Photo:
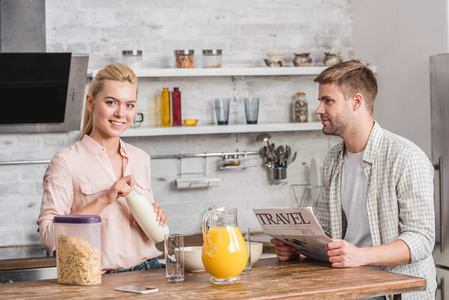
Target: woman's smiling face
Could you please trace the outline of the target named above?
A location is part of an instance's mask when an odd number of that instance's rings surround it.
[[[113,137],[119,137],[132,124],[136,111],[137,94],[135,86],[127,81],[117,81],[109,80],[105,82],[103,90],[97,95],[96,99],[91,99],[88,95],[88,102],[87,100],[88,109],[92,112],[93,122],[93,127],[91,135],[99,135],[104,138]]]

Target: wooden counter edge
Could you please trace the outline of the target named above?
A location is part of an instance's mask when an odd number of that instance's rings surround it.
[[[20,259],[0,260],[0,271],[16,270],[23,269],[43,268],[50,267],[56,267],[56,257],[46,257],[44,258],[40,258]]]

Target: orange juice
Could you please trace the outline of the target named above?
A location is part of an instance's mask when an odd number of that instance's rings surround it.
[[[226,226],[228,227],[217,227],[209,229],[209,234],[212,244],[204,244],[202,251],[202,259],[204,266],[209,273],[215,278],[221,279],[233,277],[238,277],[245,267],[248,260],[248,249],[241,233],[238,227]]]

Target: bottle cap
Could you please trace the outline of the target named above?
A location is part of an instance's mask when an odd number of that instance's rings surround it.
[[[304,96],[307,95],[303,92],[297,92],[296,95],[299,96]]]

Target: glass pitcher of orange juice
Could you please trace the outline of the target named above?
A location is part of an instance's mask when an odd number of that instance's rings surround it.
[[[223,284],[238,283],[240,280],[239,274],[244,270],[248,260],[248,249],[241,233],[237,225],[237,208],[231,209],[225,207],[208,210],[204,215],[202,228],[203,236],[202,261],[205,268],[212,276],[210,281],[215,284]]]

